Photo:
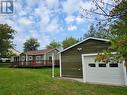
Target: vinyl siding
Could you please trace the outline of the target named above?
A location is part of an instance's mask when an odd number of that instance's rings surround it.
[[[62,72],[62,76],[66,77],[66,76],[78,78],[82,78],[83,74],[82,76],[82,63],[81,54],[96,53],[102,52],[103,50],[107,49],[110,45],[111,44],[103,41],[94,40],[90,39],[90,40],[84,42],[80,44],[65,51],[61,53],[61,60]],[[80,51],[77,50],[77,48],[82,48],[82,50]]]

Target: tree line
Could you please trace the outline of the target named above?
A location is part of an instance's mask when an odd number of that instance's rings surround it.
[[[61,42],[56,41],[54,40],[52,41],[47,45],[46,46],[47,49],[54,49],[52,48],[62,49],[63,48],[64,49],[78,42],[78,40],[73,37],[68,37],[70,38],[67,38]],[[32,38],[31,38],[27,40],[26,41],[24,44],[24,52],[35,50],[39,50],[38,49],[40,45],[40,43],[36,40],[38,39]]]

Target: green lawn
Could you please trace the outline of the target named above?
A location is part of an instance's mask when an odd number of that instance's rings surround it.
[[[108,86],[98,85],[86,84],[70,80],[56,79],[57,78],[53,79],[51,77],[51,69],[47,68],[37,69],[23,69],[5,68],[0,68],[0,95],[127,95],[127,87],[122,87]],[[55,70],[57,73],[59,69],[55,69]]]

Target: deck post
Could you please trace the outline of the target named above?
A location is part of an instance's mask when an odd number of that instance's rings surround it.
[[[29,64],[28,63],[28,55],[26,53],[26,64],[25,65]]]
[[[52,53],[52,78],[54,78],[54,53]]]
[[[44,64],[46,64],[46,54],[44,54]]]
[[[20,55],[18,56],[19,58],[18,63],[22,62],[21,61]]]

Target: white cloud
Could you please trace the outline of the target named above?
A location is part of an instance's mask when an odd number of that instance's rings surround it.
[[[33,22],[33,21],[25,17],[23,17],[18,20],[20,21],[18,21],[21,26],[30,26]]]
[[[77,16],[70,15],[66,17],[65,20],[68,24],[75,22],[79,23],[83,23],[84,22],[84,18],[83,20],[80,16],[75,17]]]
[[[46,0],[47,2],[48,8],[51,9],[58,8],[59,6],[59,0]]]
[[[68,31],[72,31],[77,30],[77,27],[75,26],[69,26],[68,29]]]
[[[85,2],[81,1],[80,2],[79,6],[83,8],[84,9],[90,10],[91,8],[95,8],[95,5],[92,5],[92,2],[90,1]]]
[[[82,23],[84,21],[79,15],[76,19],[77,24],[78,23]]]
[[[78,11],[79,7],[78,5],[80,1],[81,0],[68,0],[64,2],[63,5],[64,12],[68,13],[66,14],[71,14],[77,11]]]
[[[70,23],[75,21],[75,16],[71,15],[70,15],[66,17],[65,20],[67,23]]]
[[[60,27],[57,21],[58,20],[52,20],[49,25],[48,25],[46,29],[48,32],[55,33],[59,32],[59,29]]]
[[[36,5],[39,5],[41,3],[45,3],[43,1],[45,0],[26,0],[27,6],[32,7]]]
[[[45,26],[43,27],[47,26],[48,22],[49,24],[50,18],[50,11],[45,7],[39,6],[39,7],[35,9],[35,15],[40,17],[41,20],[40,21],[41,26]]]

